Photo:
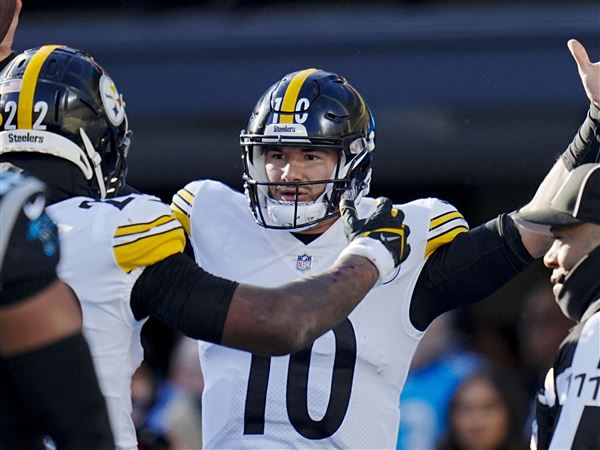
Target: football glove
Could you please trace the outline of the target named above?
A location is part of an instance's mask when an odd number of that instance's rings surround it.
[[[394,270],[410,255],[410,246],[407,241],[410,233],[409,227],[403,223],[405,215],[401,210],[394,208],[391,200],[384,197],[378,198],[375,212],[365,219],[358,219],[354,200],[344,199],[340,202],[340,211],[344,225],[344,231],[350,243],[344,252],[363,256],[371,260],[378,267],[381,282],[393,274]]]

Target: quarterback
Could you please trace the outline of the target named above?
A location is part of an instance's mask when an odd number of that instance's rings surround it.
[[[549,239],[519,225],[508,213],[471,230],[460,212],[450,204],[434,198],[424,198],[394,207],[403,212],[409,231],[410,256],[386,280],[370,292],[362,303],[339,325],[298,352],[282,357],[266,357],[200,342],[200,353],[205,383],[203,395],[203,439],[205,448],[243,448],[266,449],[299,448],[395,448],[400,413],[398,401],[415,348],[429,324],[441,313],[483,299],[512,278],[549,247]],[[362,97],[343,77],[323,70],[307,69],[287,74],[260,97],[240,138],[244,164],[245,196],[215,181],[193,181],[175,195],[171,207],[189,235],[198,264],[211,273],[239,281],[267,286],[304,278],[331,265],[345,244],[344,225],[336,208],[341,196],[350,193],[360,219],[372,213],[377,202],[367,196],[375,141],[374,119]],[[547,204],[570,169],[597,157],[598,109],[593,104],[588,118],[574,142],[540,186],[533,200],[521,210]]]
[[[87,54],[64,46],[47,45],[16,55],[0,73],[0,160],[41,178],[48,186],[48,214],[57,223],[63,256],[58,267],[58,274],[77,294],[83,313],[83,330],[90,347],[118,449],[137,449],[136,438],[131,415],[131,377],[143,358],[139,331],[150,314],[190,337],[266,355],[286,354],[301,348],[343,320],[374,284],[384,281],[408,255],[410,249],[406,242],[409,231],[403,224],[403,215],[386,200],[381,201],[368,221],[356,219],[351,200],[345,206],[347,233],[351,242],[338,259],[334,258],[320,275],[275,288],[246,285],[209,275],[184,253],[185,235],[181,224],[172,216],[170,208],[155,197],[133,192],[125,184],[126,160],[131,138],[123,99],[109,75]],[[232,257],[224,252],[223,259]]]

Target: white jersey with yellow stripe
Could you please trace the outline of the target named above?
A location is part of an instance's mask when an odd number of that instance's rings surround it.
[[[259,449],[304,448],[395,448],[399,418],[398,400],[415,350],[423,334],[412,325],[409,316],[409,306],[415,284],[428,256],[441,246],[468,229],[463,217],[453,206],[436,199],[427,198],[396,206],[404,211],[410,231],[411,252],[392,280],[372,290],[343,323],[316,340],[312,346],[291,356],[266,358],[206,343],[200,343],[200,353],[205,383],[203,398],[203,439],[205,448],[250,448]],[[340,219],[319,237],[306,246],[287,231],[265,229],[255,223],[244,196],[217,182],[201,181],[189,184],[174,197],[172,209],[189,233],[198,263],[210,273],[242,282],[265,286],[275,286],[328,269],[347,243]],[[359,216],[364,218],[375,210],[375,199],[363,198],[358,206]]]
[[[58,270],[59,276],[73,288],[82,306],[84,335],[88,341],[95,365],[101,389],[106,400],[117,449],[137,449],[135,430],[132,420],[131,387],[131,377],[144,358],[139,334],[144,321],[136,321],[130,307],[130,297],[133,286],[145,267],[183,250],[185,239],[181,224],[172,216],[169,207],[155,197],[135,194],[128,196],[100,201],[82,197],[72,198],[52,205],[46,210],[58,226],[62,254]]]

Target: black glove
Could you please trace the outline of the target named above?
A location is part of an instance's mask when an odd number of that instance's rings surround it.
[[[384,197],[377,198],[377,206],[375,212],[365,219],[358,219],[354,201],[346,199],[342,199],[340,203],[340,211],[344,224],[344,231],[350,243],[359,237],[368,237],[377,240],[382,243],[392,256],[396,267],[406,260],[410,252],[410,246],[407,240],[410,233],[409,227],[403,223],[405,216],[402,210],[394,208],[391,199]]]

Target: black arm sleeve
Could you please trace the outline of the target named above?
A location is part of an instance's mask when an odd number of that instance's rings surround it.
[[[0,376],[5,381],[0,388],[0,411],[2,415],[0,421],[0,448],[13,449],[40,448],[36,441],[41,441],[41,434],[50,434],[60,450],[114,450],[114,443],[104,400],[99,389],[95,371],[88,347],[82,335],[78,334],[37,350],[4,360],[0,359],[0,371],[5,370]]]
[[[185,254],[177,254],[146,268],[134,286],[131,297],[131,307],[137,321],[149,316],[157,318],[189,337],[215,343],[220,343],[226,318],[231,300],[238,283],[214,276],[206,272]]]
[[[436,317],[449,310],[480,301],[498,289],[504,284],[527,267],[533,260],[523,245],[518,230],[512,219],[506,214],[456,237],[453,242],[437,249],[427,261],[417,281],[410,307],[410,320],[418,330],[425,330]]]
[[[592,103],[590,107],[585,120],[579,129],[573,140],[561,157],[565,166],[569,171],[580,165],[588,163],[598,162],[600,155],[600,109]]]

